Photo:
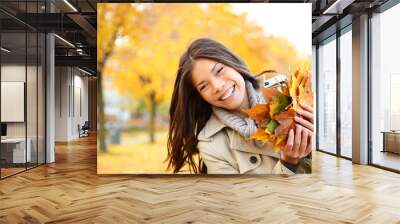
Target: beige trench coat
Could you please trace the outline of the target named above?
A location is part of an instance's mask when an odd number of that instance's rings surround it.
[[[201,156],[207,168],[207,173],[212,174],[286,174],[290,175],[294,173],[279,161],[280,154],[274,152],[272,144],[268,142],[263,146],[261,148],[255,145],[253,141],[247,140],[238,133],[224,124],[213,114],[212,114],[205,126],[198,135],[198,148]],[[296,173],[303,173],[302,169],[298,168]]]

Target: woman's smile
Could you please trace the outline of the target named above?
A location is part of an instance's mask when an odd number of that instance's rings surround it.
[[[231,96],[233,96],[235,92],[236,88],[236,85],[232,85],[230,88],[226,89],[219,99],[221,101],[225,101],[231,98]]]

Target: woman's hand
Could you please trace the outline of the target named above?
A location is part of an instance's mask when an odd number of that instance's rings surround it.
[[[295,117],[295,121],[312,132],[314,131],[314,119],[313,108],[310,106],[304,104],[300,104],[300,106],[304,109],[297,109],[296,111],[297,115],[301,115]]]
[[[312,150],[312,140],[314,125],[313,108],[307,105],[300,104],[304,110],[300,109],[296,111],[300,116],[295,117],[296,124],[295,133],[292,128],[289,132],[288,138],[286,144],[286,145],[282,151],[281,159],[286,162],[294,165],[298,164],[300,160],[308,155]]]

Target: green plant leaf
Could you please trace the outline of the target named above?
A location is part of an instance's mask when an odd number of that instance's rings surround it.
[[[285,110],[290,103],[291,105],[291,97],[283,94],[279,94],[277,95],[272,97],[270,105],[270,115],[273,119],[274,115],[275,115],[281,112],[285,111]]]
[[[267,129],[271,135],[272,132],[273,134],[275,130],[279,124],[276,120],[271,120],[267,125]]]

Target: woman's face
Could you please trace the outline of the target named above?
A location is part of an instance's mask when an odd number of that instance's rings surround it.
[[[194,63],[192,71],[192,82],[204,100],[212,105],[230,110],[236,110],[240,108],[245,96],[245,82],[241,74],[232,68],[218,62],[208,59],[197,59]]]

